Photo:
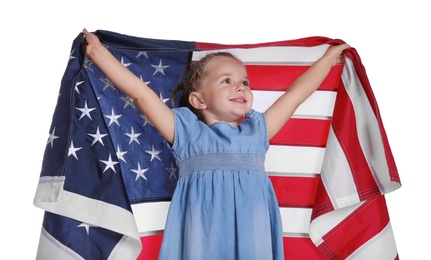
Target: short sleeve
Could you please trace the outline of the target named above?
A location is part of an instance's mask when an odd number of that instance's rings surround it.
[[[172,150],[177,153],[183,149],[188,142],[191,136],[198,128],[201,123],[198,119],[196,115],[189,109],[185,107],[176,108],[172,109],[173,113],[174,113],[175,127],[174,141],[172,146]]]
[[[252,109],[244,116],[247,118],[251,119],[255,121],[256,127],[260,131],[259,134],[260,138],[262,138],[264,147],[265,147],[266,152],[269,148],[269,143],[266,117],[264,113],[256,111]]]

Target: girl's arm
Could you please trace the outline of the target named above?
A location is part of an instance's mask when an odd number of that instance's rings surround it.
[[[85,36],[86,44],[86,54],[101,70],[113,83],[117,87],[127,95],[132,98],[142,112],[151,122],[160,133],[168,142],[172,144],[174,139],[174,115],[170,108],[158,97],[154,91],[145,84],[145,82],[136,76],[128,69],[119,62],[101,43],[98,37],[84,29],[83,32]]]
[[[326,77],[333,66],[338,63],[344,62],[344,57],[343,52],[350,46],[346,44],[341,44],[343,45],[330,46],[322,57],[315,62],[311,67],[294,81],[282,96],[277,99],[265,112],[267,120],[268,134],[268,138],[271,139],[283,126],[293,114],[299,105],[305,101],[320,85]]]

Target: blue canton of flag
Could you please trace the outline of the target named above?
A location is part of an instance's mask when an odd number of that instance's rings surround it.
[[[43,162],[40,180],[34,204],[46,210],[42,234],[49,240],[58,241],[57,245],[61,250],[43,250],[43,242],[39,247],[38,258],[45,259],[44,251],[49,252],[49,258],[68,257],[91,259],[109,259],[115,257],[138,256],[140,247],[140,240],[131,208],[132,203],[159,201],[169,201],[175,187],[178,176],[177,166],[170,151],[169,145],[139,110],[132,99],[116,88],[108,78],[85,56],[83,35],[80,34],[74,41],[67,69],[63,77],[58,101],[53,118]],[[157,40],[150,40],[142,47],[143,40],[130,37],[124,37],[127,46],[134,46],[133,50],[122,48],[117,38],[111,44],[109,32],[97,31],[102,41],[120,62],[148,84],[167,105],[171,106],[171,95],[173,87],[179,83],[189,64],[194,46],[192,43]]]

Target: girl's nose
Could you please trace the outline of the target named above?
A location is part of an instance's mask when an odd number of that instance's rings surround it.
[[[236,91],[240,92],[244,92],[245,91],[245,87],[241,84],[239,84],[236,89]]]

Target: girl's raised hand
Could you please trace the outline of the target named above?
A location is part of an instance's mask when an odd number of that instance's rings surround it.
[[[87,31],[84,27],[83,31],[82,31],[85,37],[85,42],[86,47],[85,49],[86,53],[90,58],[91,56],[91,55],[98,47],[102,46],[100,41],[98,37],[92,33]]]
[[[350,46],[348,44],[344,43],[344,44],[337,45],[333,45],[329,46],[322,58],[327,58],[331,66],[333,66],[337,64],[341,64],[345,62],[345,58],[344,54],[346,49],[350,48]]]

